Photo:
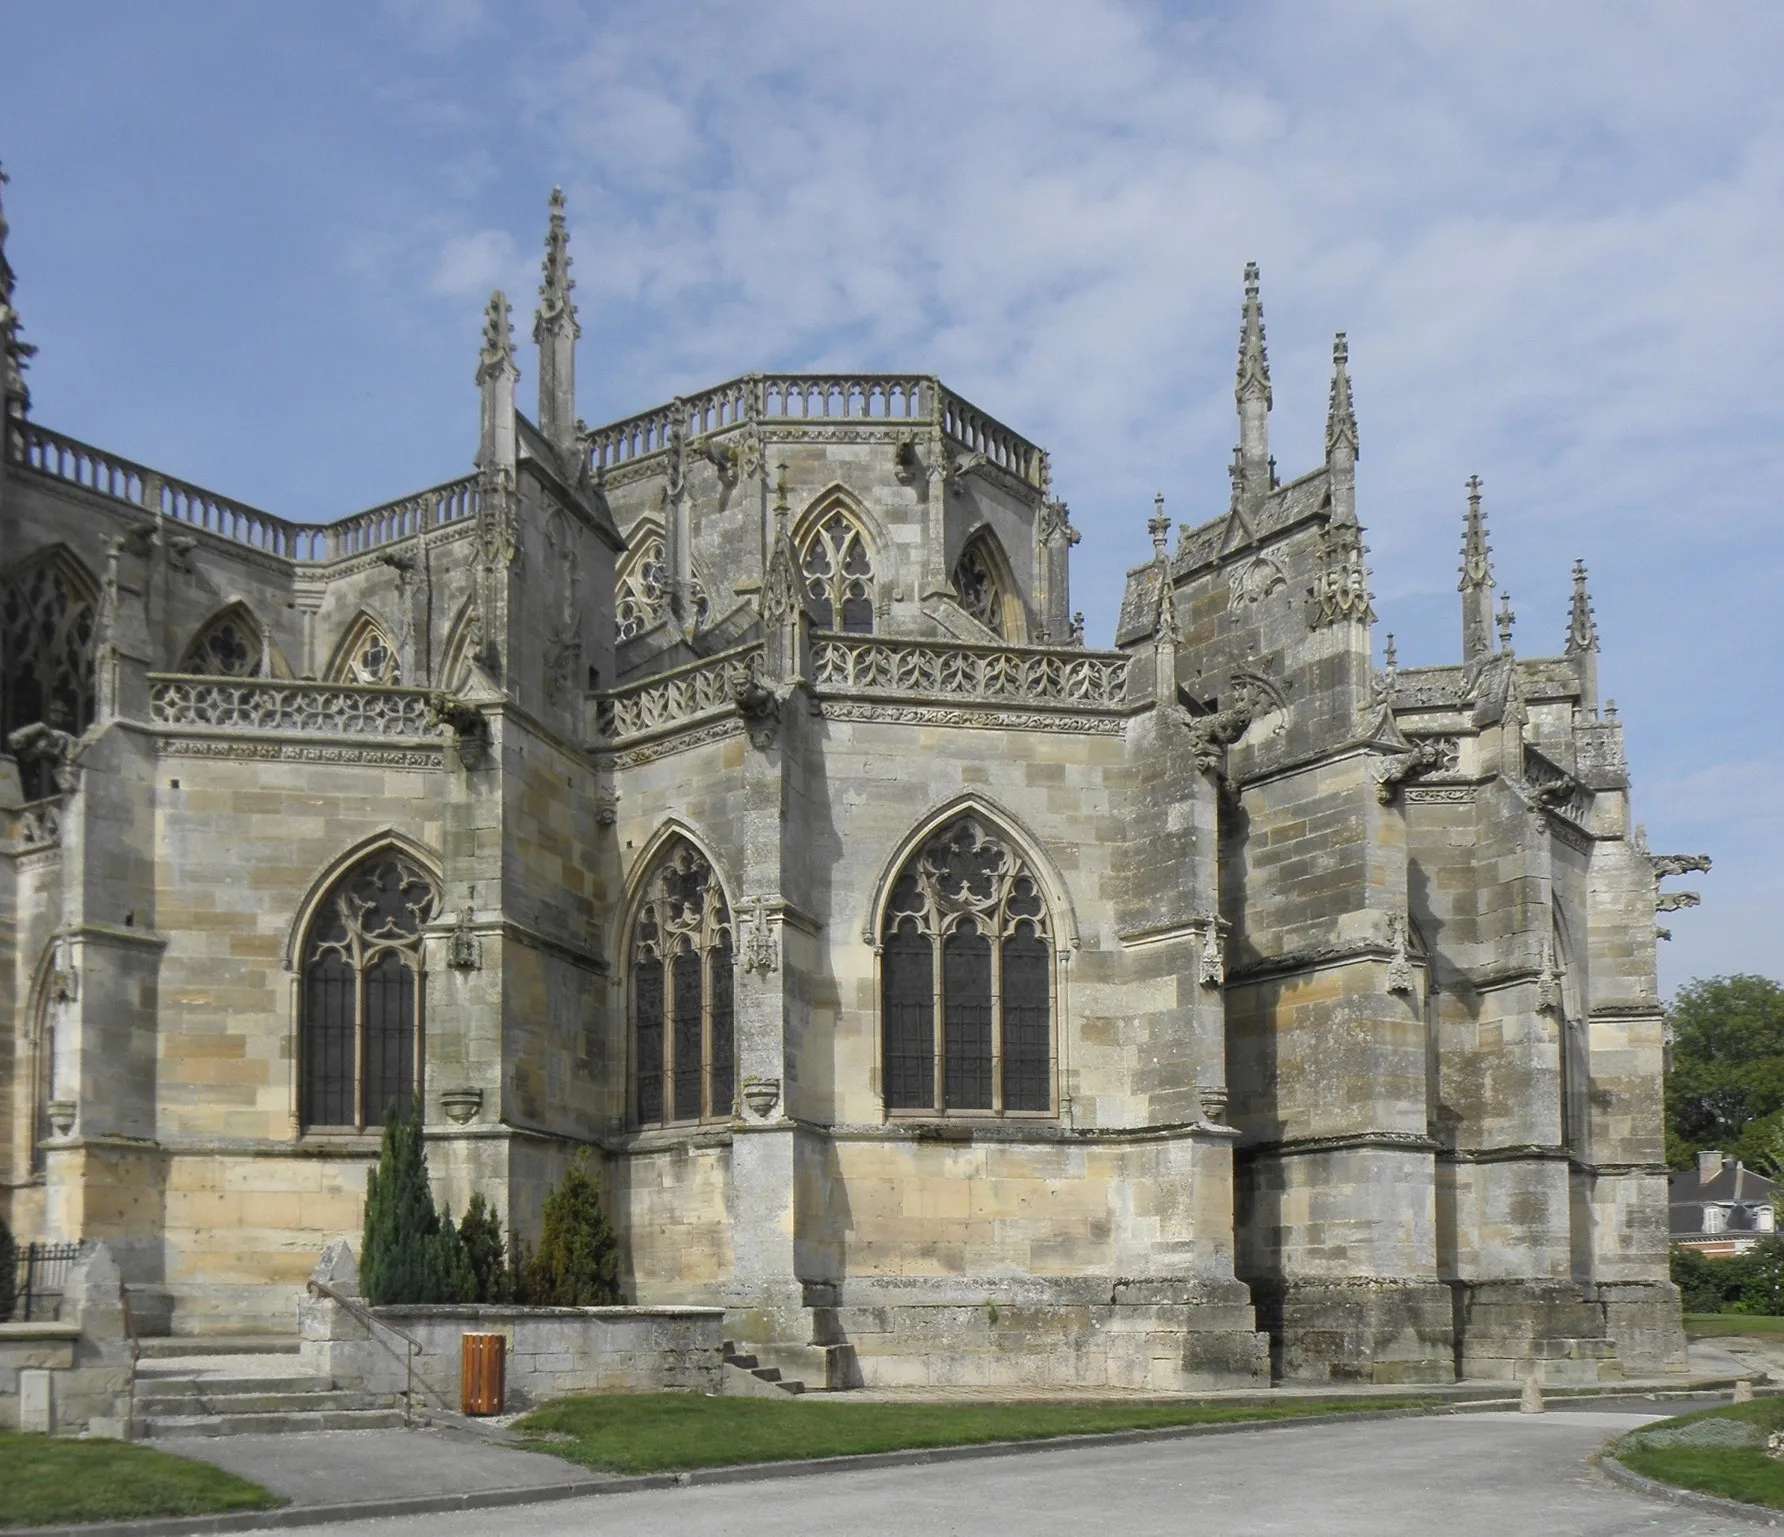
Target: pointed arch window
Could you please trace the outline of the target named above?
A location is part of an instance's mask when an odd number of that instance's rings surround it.
[[[806,604],[816,629],[849,633],[873,633],[875,582],[866,542],[858,526],[840,510],[833,510],[821,518],[805,537],[799,552]]]
[[[730,1118],[735,1099],[734,960],[731,912],[710,863],[685,839],[677,838],[652,867],[634,923],[630,948],[630,998],[633,1038],[633,1113],[640,1126]]]
[[[353,625],[336,653],[336,661],[331,673],[331,681],[364,685],[393,686],[402,683],[401,662],[395,645],[382,626],[368,616],[362,615]]]
[[[53,948],[38,994],[30,1043],[30,1141],[28,1168],[31,1176],[40,1176],[46,1171],[47,1161],[43,1145],[53,1134],[50,1106],[55,1097],[56,1009],[61,956]]]
[[[1012,594],[1005,561],[988,534],[981,532],[967,542],[955,566],[952,580],[962,608],[1001,639],[1018,639],[1011,618]]]
[[[206,624],[187,649],[179,669],[181,673],[206,676],[249,677],[263,676],[265,651],[258,628],[243,609],[236,607],[225,611]]]
[[[616,638],[622,641],[642,633],[653,626],[663,612],[668,600],[669,580],[664,539],[660,533],[650,532],[630,551],[621,565],[616,580]],[[704,628],[710,616],[710,603],[702,580],[696,571],[691,579],[695,629]]]
[[[1048,912],[1035,876],[1011,844],[970,814],[957,819],[930,838],[908,861],[893,885],[882,926],[882,1085],[887,1111],[1045,1113],[1053,1109],[1054,972]]]
[[[420,1090],[424,1058],[424,988],[422,930],[438,911],[440,892],[433,875],[398,848],[383,848],[356,863],[337,880],[317,906],[303,941],[300,979],[300,1119],[304,1129],[362,1129],[378,1127],[391,1109],[408,1115]]]
[[[77,562],[59,550],[38,559],[0,586],[0,658],[5,659],[0,681],[0,743],[18,729],[40,722],[78,736],[93,722],[96,696],[94,649],[98,602],[97,588]],[[35,799],[56,793],[52,764],[41,761],[21,765],[26,798]]]

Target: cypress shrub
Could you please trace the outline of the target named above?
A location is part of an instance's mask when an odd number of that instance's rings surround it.
[[[17,1245],[5,1221],[0,1219],[0,1324],[10,1320],[16,1304],[17,1264]]]
[[[385,1125],[377,1170],[368,1175],[360,1268],[361,1290],[372,1305],[423,1303],[454,1299],[439,1295],[454,1281],[428,1181],[419,1112],[409,1119],[400,1118],[393,1107]]]
[[[470,1300],[480,1303],[501,1304],[513,1300],[513,1288],[510,1269],[506,1258],[501,1227],[494,1208],[485,1201],[481,1193],[474,1193],[458,1231],[458,1237],[470,1275],[472,1294]]]
[[[529,1257],[524,1269],[525,1301],[536,1306],[590,1306],[615,1304],[621,1300],[617,1280],[617,1243],[601,1207],[597,1189],[588,1172],[588,1153],[580,1153],[544,1204],[542,1232],[538,1251]]]

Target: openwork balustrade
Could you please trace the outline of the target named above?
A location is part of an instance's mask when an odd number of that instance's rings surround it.
[[[812,640],[813,685],[822,690],[940,697],[1015,704],[1113,708],[1125,704],[1129,658],[1123,654],[1060,648],[992,647],[820,634]]]
[[[283,733],[419,739],[437,737],[437,725],[430,719],[429,690],[276,680],[236,680],[158,675],[151,677],[151,720],[158,725]]]
[[[140,465],[31,422],[11,422],[6,438],[11,461],[29,470],[291,561],[326,561],[356,554],[470,517],[476,508],[476,477],[466,476],[325,525],[292,522]]]
[[[751,659],[761,648],[751,644],[608,693],[598,701],[596,720],[598,734],[609,740],[620,740],[733,708],[736,688],[747,678]]]

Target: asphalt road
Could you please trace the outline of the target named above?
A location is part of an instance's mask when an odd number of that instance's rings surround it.
[[[1440,1533],[1440,1537],[1625,1537],[1691,1537],[1754,1532],[1755,1525],[1648,1500],[1607,1483],[1586,1461],[1594,1449],[1647,1416],[1625,1410],[1526,1414],[1492,1413],[1270,1429],[1131,1445],[1065,1449],[977,1460],[603,1496],[522,1507],[371,1521],[307,1530],[370,1537],[728,1537],[817,1537],[895,1531],[898,1537],[1201,1537],[1393,1537]]]

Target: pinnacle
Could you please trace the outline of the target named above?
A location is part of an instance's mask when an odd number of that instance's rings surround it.
[[[1490,560],[1491,548],[1487,538],[1486,522],[1481,503],[1481,481],[1479,475],[1470,475],[1468,482],[1468,507],[1465,520],[1459,590],[1463,592],[1478,588],[1492,588],[1493,576]]]
[[[1244,296],[1235,393],[1238,400],[1261,396],[1267,409],[1273,405],[1260,297],[1259,270],[1257,262],[1247,262],[1244,275]]]
[[[534,340],[541,343],[546,332],[567,323],[575,335],[581,335],[575,308],[569,296],[576,283],[569,273],[572,262],[568,249],[569,240],[565,215],[566,202],[562,187],[554,187],[548,200],[549,217],[542,268],[542,280],[538,291],[540,303],[535,315]]]
[[[1167,541],[1170,528],[1170,520],[1164,511],[1164,498],[1162,492],[1157,492],[1154,499],[1154,515],[1148,522],[1148,530],[1154,546],[1156,558],[1164,559]]]
[[[509,305],[503,290],[492,290],[485,310],[477,382],[481,384],[502,367],[517,374],[513,358],[513,341]]]
[[[1573,586],[1565,654],[1570,656],[1598,649],[1598,636],[1587,584],[1587,573],[1584,561],[1575,559],[1572,570]]]
[[[1348,372],[1348,345],[1346,333],[1342,331],[1336,333],[1333,345],[1333,372],[1330,390],[1326,436],[1327,458],[1339,445],[1348,445],[1353,457],[1357,455],[1359,444],[1358,431]]]

